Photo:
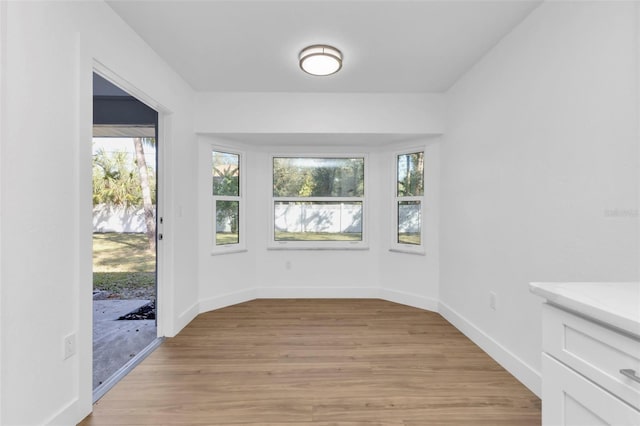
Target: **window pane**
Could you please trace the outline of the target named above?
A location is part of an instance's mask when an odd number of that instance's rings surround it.
[[[421,245],[421,201],[400,201],[398,204],[398,220],[397,241],[401,244],[406,244]]]
[[[228,201],[216,200],[216,245],[239,244],[239,201]]]
[[[240,196],[239,185],[239,156],[240,155],[214,151],[212,152],[213,164],[212,168],[213,186],[213,195],[226,196]]]
[[[275,157],[273,161],[273,196],[278,197],[364,197],[364,158],[293,158]]]
[[[404,196],[420,196],[424,195],[424,156],[422,152],[408,154],[398,155],[397,160],[397,194],[399,197]]]
[[[275,241],[362,241],[362,202],[350,202],[346,203],[336,202],[312,202],[274,202],[275,216]]]

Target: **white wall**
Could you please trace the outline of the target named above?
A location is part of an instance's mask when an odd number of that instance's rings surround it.
[[[379,260],[382,295],[385,299],[434,311],[438,311],[440,252],[439,222],[440,204],[440,155],[442,138],[436,137],[396,145],[391,147],[395,151],[410,152],[417,148],[424,149],[425,157],[424,165],[425,181],[424,207],[422,220],[424,244],[424,255],[390,252],[388,243],[380,253]],[[395,210],[390,207],[396,189],[393,162],[396,158],[392,150],[384,156],[385,163],[380,166],[385,172],[382,187],[386,189],[383,195],[388,206],[382,212],[383,239],[386,243],[397,235],[389,235],[393,230],[390,224],[394,223]]]
[[[629,2],[544,2],[448,92],[447,130],[442,147],[441,262],[440,296],[444,315],[471,336],[534,391],[539,392],[540,353],[541,349],[540,300],[528,292],[529,281],[615,281],[638,280],[638,216],[612,217],[610,210],[636,211],[638,207],[638,56],[636,4]],[[498,305],[496,312],[489,309],[489,292],[497,293]]]
[[[94,60],[100,63],[100,67],[137,95],[142,95],[166,115],[163,125],[165,191],[159,195],[166,208],[165,240],[172,243],[165,252],[165,279],[161,289],[166,296],[160,310],[164,333],[170,335],[179,330],[182,313],[197,300],[195,241],[195,211],[187,207],[195,204],[195,192],[182,190],[195,186],[195,137],[192,130],[193,92],[141,39],[102,2],[2,2],[3,14],[6,7],[6,34],[1,73],[3,90],[1,180],[2,229],[1,254],[1,382],[2,390],[0,423],[10,425],[75,424],[91,410],[91,230],[91,85]],[[78,334],[78,354],[63,361],[63,337],[71,333]],[[55,206],[44,211],[42,206]]]
[[[257,285],[259,293],[273,297],[376,297],[380,287],[379,276],[379,266],[376,259],[383,243],[379,234],[380,212],[384,207],[382,197],[377,184],[381,180],[379,168],[375,166],[379,161],[380,154],[366,147],[345,146],[328,148],[310,147],[270,147],[254,154],[257,162],[255,171],[258,178],[255,182],[253,193],[257,200],[255,219],[261,221],[263,225],[256,231],[258,255],[256,266],[258,277]],[[363,154],[369,156],[366,160],[364,233],[368,235],[369,250],[325,250],[321,251],[279,250],[266,250],[270,230],[269,226],[271,202],[271,154],[325,154]],[[291,269],[285,269],[288,261]]]
[[[197,169],[198,173],[198,200],[197,204],[198,224],[198,265],[199,305],[194,307],[196,313],[218,308],[230,304],[252,299],[251,291],[255,284],[255,250],[212,256],[215,217],[213,213],[213,206],[211,184],[211,144],[231,152],[238,152],[245,156],[245,167],[241,169],[242,179],[252,179],[254,175],[250,172],[254,167],[251,155],[246,151],[244,146],[216,138],[203,138],[201,135],[198,139]],[[240,233],[244,233],[248,247],[253,247],[254,228],[262,224],[256,224],[254,220],[248,220],[245,229],[240,228]],[[246,211],[249,215],[253,210],[253,194],[248,188],[251,184],[245,181]]]
[[[196,108],[195,127],[198,133],[218,133],[237,134],[248,133],[269,134],[273,133],[298,134],[318,133],[343,134],[441,134],[444,129],[444,97],[439,94],[399,94],[387,93],[383,94],[361,93],[235,93],[207,92],[196,94]]]

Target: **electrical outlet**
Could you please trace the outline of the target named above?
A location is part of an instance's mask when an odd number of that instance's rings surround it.
[[[490,292],[489,295],[489,306],[493,311],[497,310],[497,296],[495,292]]]
[[[74,333],[69,335],[64,338],[64,359],[67,359],[76,354],[76,334]]]

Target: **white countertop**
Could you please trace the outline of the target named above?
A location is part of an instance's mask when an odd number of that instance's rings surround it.
[[[546,299],[550,303],[569,309],[640,337],[640,282],[591,282],[547,283],[530,283],[530,291]]]

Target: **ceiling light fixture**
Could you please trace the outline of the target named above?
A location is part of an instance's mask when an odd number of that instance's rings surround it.
[[[302,70],[309,74],[319,76],[325,76],[333,74],[340,70],[342,66],[342,53],[337,49],[331,46],[325,45],[314,45],[304,48],[299,55],[299,65]]]

